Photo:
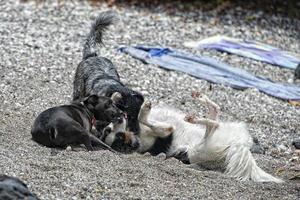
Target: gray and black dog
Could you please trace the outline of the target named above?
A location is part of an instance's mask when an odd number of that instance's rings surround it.
[[[108,11],[100,14],[92,25],[89,33],[86,39],[83,51],[83,58],[77,68],[74,81],[73,100],[83,99],[87,96],[95,94],[99,96],[105,96],[110,97],[115,92],[119,92],[123,98],[117,103],[117,107],[121,109],[127,115],[128,125],[128,129],[134,133],[138,133],[139,129],[138,115],[140,110],[140,108],[144,101],[143,95],[127,87],[122,82],[121,84],[119,75],[113,63],[107,58],[98,56],[96,52],[96,44],[102,44],[102,39],[103,33],[114,21],[116,15],[112,12]],[[98,131],[102,132],[103,128],[105,128],[107,124],[102,124],[97,121],[96,127]]]
[[[69,145],[76,144],[84,144],[89,151],[94,150],[94,146],[100,146],[113,151],[111,148],[96,137],[91,134],[91,130],[93,125],[93,121],[95,120],[111,122],[117,121],[124,118],[122,111],[115,106],[113,101],[110,98],[102,96],[91,95],[82,102],[74,102],[69,105],[64,105],[48,109],[42,112],[35,120],[31,130],[32,139],[37,142],[48,147],[61,147],[63,148]]]

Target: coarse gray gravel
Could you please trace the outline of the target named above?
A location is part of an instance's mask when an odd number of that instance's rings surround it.
[[[124,83],[131,87],[144,93],[146,97],[156,102],[162,101],[188,112],[205,112],[204,107],[195,104],[190,96],[192,91],[199,91],[207,95],[221,106],[222,110],[221,120],[247,121],[252,135],[257,137],[266,151],[266,155],[254,155],[263,169],[286,180],[284,184],[240,182],[214,171],[201,171],[185,166],[174,159],[164,160],[162,158],[136,154],[126,155],[118,155],[105,151],[88,152],[84,150],[78,151],[53,150],[41,146],[31,141],[30,130],[34,118],[42,111],[50,107],[71,102],[72,82],[75,69],[81,58],[82,44],[92,19],[102,11],[110,9],[105,3],[94,5],[84,1],[48,1],[37,4],[33,1],[22,3],[12,0],[0,0],[0,67],[1,73],[0,92],[0,173],[17,176],[26,182],[31,190],[42,199],[300,199],[300,180],[287,180],[300,173],[299,153],[292,146],[293,139],[300,138],[300,109],[285,102],[266,95],[252,89],[240,91],[199,80],[179,72],[166,71],[152,65],[147,65],[124,54],[118,53],[115,49],[121,45],[138,44],[158,44],[180,49],[200,55],[210,56],[257,75],[261,75],[277,81],[286,82],[293,78],[293,71],[224,53],[183,48],[184,41],[203,39],[218,34],[222,34],[232,37],[252,39],[270,44],[300,55],[300,21],[265,15],[261,12],[247,11],[235,7],[220,15],[215,15],[213,11],[181,11],[176,8],[170,14],[163,6],[143,7],[121,5],[112,9],[119,13],[120,21],[116,26],[112,26],[105,37],[105,47],[101,47],[101,55],[106,56],[115,63]]]

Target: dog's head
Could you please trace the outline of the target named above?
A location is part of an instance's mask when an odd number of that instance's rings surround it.
[[[83,101],[83,102],[86,107],[93,113],[96,120],[102,122],[100,123],[105,123],[109,124],[111,122],[117,122],[122,120],[124,116],[123,112],[116,106],[114,101],[110,98],[103,96],[92,95],[88,97]]]
[[[140,146],[140,142],[138,136],[133,133],[134,132],[126,131],[126,125],[127,127],[126,121],[124,118],[122,123],[111,123],[106,127],[104,129],[101,138],[101,140],[111,147],[115,150],[124,153],[131,153],[137,150]]]
[[[139,132],[139,127],[138,116],[140,111],[141,105],[142,105],[144,101],[144,97],[139,93],[135,91],[131,91],[127,93],[122,93],[122,98],[116,103],[117,107],[124,111],[127,115],[128,125],[129,130],[135,133],[135,134]]]

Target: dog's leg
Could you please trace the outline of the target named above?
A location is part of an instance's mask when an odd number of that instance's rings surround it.
[[[162,123],[159,125],[145,125],[144,123],[145,127],[143,129],[143,133],[146,135],[151,135],[155,137],[164,138],[168,136],[174,132],[175,130],[176,129],[172,126],[168,124],[162,124]]]
[[[194,124],[199,124],[207,126],[216,126],[216,127],[220,124],[216,121],[211,119],[205,118],[199,118],[192,114],[187,114],[184,119],[187,122]]]
[[[95,149],[92,147],[91,140],[88,134],[84,134],[82,137],[82,143],[84,144],[88,151],[92,151]]]
[[[141,107],[140,112],[138,118],[139,122],[144,125],[150,128],[151,130],[152,131],[147,131],[147,134],[150,134],[159,137],[166,137],[168,136],[175,131],[175,129],[172,125],[160,122],[149,121],[148,118],[149,114],[151,110],[151,102],[147,101],[145,101]]]
[[[205,125],[206,126],[206,130],[205,134],[204,139],[208,138],[209,136],[213,134],[215,130],[219,127],[218,119],[220,110],[220,108],[217,104],[210,100],[207,96],[204,96],[198,100],[203,103],[205,103],[208,107],[208,117],[206,118],[197,118],[196,116],[192,115],[187,115],[184,120],[190,123],[197,124]]]
[[[179,147],[176,151],[169,153],[166,155],[166,159],[173,157],[182,162],[185,164],[190,164],[189,158],[188,155],[188,148],[186,147]]]
[[[90,142],[92,142],[90,143],[94,145],[92,146],[100,146],[115,153],[117,152],[114,150],[109,146],[102,141],[100,140],[96,137],[91,134],[88,134]]]
[[[92,151],[94,150],[93,146],[100,146],[113,152],[116,152],[113,149],[102,141],[100,140],[95,136],[85,130],[79,130],[78,133],[80,136],[82,142],[86,147],[88,151]],[[80,129],[82,129],[81,126]]]
[[[152,106],[150,101],[145,101],[142,105],[140,109],[140,112],[138,118],[139,122],[143,124],[147,124],[149,113],[150,115],[151,108]]]
[[[205,103],[208,107],[208,119],[212,120],[215,122],[213,123],[208,123],[206,127],[206,130],[204,138],[206,139],[207,138],[215,132],[215,131],[219,126],[218,119],[220,111],[220,107],[215,103],[208,98],[207,96],[204,96],[198,100],[203,103]]]
[[[217,128],[218,128],[219,124],[218,122],[210,119],[204,118],[197,118],[196,116],[192,115],[186,115],[184,119],[187,122],[194,124],[200,124],[205,126],[206,127],[205,136],[204,134],[204,139],[206,139],[211,135],[212,135]]]
[[[208,115],[208,117],[206,118],[217,121],[219,117],[220,109],[220,108],[216,103],[211,100],[206,96],[201,97],[203,98],[199,98],[199,101],[206,104],[207,105],[209,110]]]

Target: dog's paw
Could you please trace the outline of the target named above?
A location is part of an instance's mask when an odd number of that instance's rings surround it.
[[[94,147],[90,146],[86,146],[87,151],[94,151],[95,150]]]
[[[149,101],[145,101],[143,104],[141,109],[144,111],[150,111],[152,106],[151,102]]]
[[[184,119],[184,121],[191,123],[195,123],[196,117],[194,113],[189,113],[191,114],[187,114]]]
[[[151,103],[150,101],[146,101],[142,104],[138,118],[138,120],[142,123],[146,123],[147,121],[148,114],[150,113],[151,107]]]
[[[185,164],[190,164],[189,158],[188,155],[188,148],[186,147],[179,147],[176,151],[172,153],[167,155],[167,158],[169,158],[173,157],[182,162]]]
[[[218,105],[210,99],[205,95],[202,95],[199,99],[200,102],[207,105],[208,107],[216,112],[219,112],[220,110],[220,109],[219,105]]]

